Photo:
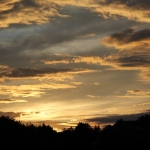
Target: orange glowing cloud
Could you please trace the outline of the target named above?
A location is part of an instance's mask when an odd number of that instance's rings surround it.
[[[26,100],[22,100],[12,99],[0,99],[0,103],[8,104],[11,103],[19,103],[22,102],[20,103],[24,102],[28,102]]]
[[[30,79],[36,79],[41,80],[49,78],[56,80],[64,80],[66,78],[72,79],[75,75],[81,74],[88,73],[96,72],[96,70],[84,69],[80,68],[78,69],[65,69],[47,68],[39,68],[41,69],[33,68],[12,68],[8,66],[0,65],[0,81],[10,80],[25,79],[23,78]]]
[[[72,5],[72,6],[81,7],[88,9],[93,12],[95,12],[105,18],[107,18],[111,17],[115,19],[120,17],[121,16],[128,18],[130,20],[134,20],[140,22],[150,22],[149,13],[150,13],[148,5],[149,6],[150,5],[149,1],[141,1],[137,0],[133,1],[130,0],[127,4],[127,2],[122,0],[121,1],[115,0],[92,0],[94,1],[88,0],[83,0],[79,1],[73,0],[65,0],[61,1],[59,0],[55,0],[55,2],[51,0],[44,0],[46,1],[40,0],[36,1],[32,0],[26,1],[28,0],[14,0],[10,1],[6,0],[1,2],[0,6],[1,10],[0,15],[1,16],[0,23],[0,27],[7,27],[11,24],[30,24],[34,23],[39,24],[48,23],[52,16],[53,17],[58,17],[56,16],[64,17],[68,17],[68,15],[66,14],[61,14],[59,11],[62,7]]]
[[[45,90],[61,89],[77,88],[76,87],[76,85],[62,84],[50,83],[52,84],[43,84],[27,85],[12,86],[8,86],[0,85],[0,94],[3,95],[7,95],[15,97],[41,97],[41,95],[45,93]]]
[[[100,64],[104,62],[104,61],[101,57],[97,56],[75,56],[73,57],[61,58],[54,60],[44,60],[40,61],[47,65],[52,64],[64,64],[75,63],[79,63],[94,64]]]
[[[150,47],[150,29],[145,29],[137,31],[136,30],[131,28],[132,29],[128,29],[124,31],[115,33],[107,37],[102,40],[102,44],[103,44],[110,47],[114,46],[116,48],[120,50],[125,50],[123,49],[129,50],[134,49],[138,50],[145,49],[149,49]]]
[[[102,40],[102,43],[107,46],[111,47],[115,47],[119,52],[115,54],[111,54],[111,55],[104,58],[105,62],[105,64],[107,64],[111,66],[115,69],[124,70],[139,70],[140,72],[138,76],[140,78],[139,81],[150,82],[150,75],[149,71],[150,63],[150,50],[149,52],[150,46],[150,29],[144,29],[140,30],[131,28],[131,29],[124,30],[126,31],[117,32],[109,36],[108,36]]]
[[[87,95],[86,97],[93,98],[100,98],[100,96],[91,95]]]
[[[139,90],[129,90],[127,91],[127,95],[140,96],[146,96],[150,97],[150,90],[141,90],[137,89]]]
[[[57,8],[56,4],[55,4],[51,1],[47,0],[46,2],[41,0],[35,1],[32,0],[28,1],[18,0],[15,0],[11,1],[3,1],[3,2],[0,6],[2,9],[0,13],[1,18],[0,21],[0,27],[7,27],[11,24],[30,24],[35,23],[39,24],[48,23],[50,19],[50,17],[54,16],[67,17],[67,15],[63,15],[58,12],[56,8]]]
[[[144,98],[149,98],[150,96],[150,90],[148,89],[143,90],[145,89],[142,90],[138,89],[135,90],[128,90],[126,94],[122,96],[117,96],[115,97],[122,98],[141,98],[139,97]],[[140,104],[136,104],[136,106],[138,105]],[[144,104],[146,103],[141,103]]]

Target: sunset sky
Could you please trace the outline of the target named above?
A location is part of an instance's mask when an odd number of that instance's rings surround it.
[[[59,130],[67,127],[76,125],[80,121],[92,124],[106,124],[113,123],[118,119],[122,118],[125,120],[137,119],[138,116],[150,112],[150,0],[54,0],[0,0],[0,115],[9,116],[24,122],[31,122],[37,124],[43,123],[50,124],[54,129]]]

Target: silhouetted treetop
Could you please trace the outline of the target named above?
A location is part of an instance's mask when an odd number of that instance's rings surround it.
[[[114,125],[107,125],[102,129],[98,126],[93,127],[86,123],[79,122],[76,127],[72,127],[65,129],[61,132],[54,131],[52,127],[44,124],[37,126],[31,123],[24,125],[21,121],[17,121],[9,117],[1,116],[0,119],[0,141],[1,147],[4,147],[4,149],[19,150],[31,150],[35,149],[50,150],[50,149],[54,150],[58,150],[62,149],[67,150],[120,150],[150,150],[150,114],[147,114],[138,118],[137,121],[124,121],[123,119],[119,119]]]
[[[137,121],[145,123],[150,123],[150,114],[145,114],[147,115],[143,115],[137,119]]]

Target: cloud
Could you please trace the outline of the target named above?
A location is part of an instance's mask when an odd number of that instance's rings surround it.
[[[134,8],[144,10],[149,10],[150,6],[150,2],[147,0],[142,1],[140,0],[127,0],[129,1],[123,0],[94,0],[101,3],[105,5],[112,4],[113,3],[117,5],[118,4],[119,5],[123,4],[121,5],[125,5],[130,8]]]
[[[0,111],[0,116],[10,116],[8,117],[17,119],[21,120],[19,119],[24,120],[24,118],[29,119],[27,118],[34,117],[32,118],[37,117],[43,115],[43,113],[41,112],[36,112],[38,111],[34,112],[36,111],[26,112],[6,112]]]
[[[146,82],[144,83],[149,84],[150,82],[150,73],[149,68],[146,69],[141,71],[143,72],[139,73],[138,77],[139,75],[139,81]]]
[[[48,23],[51,18],[57,18],[58,16],[63,17],[68,17],[68,15],[61,12],[59,11],[63,8],[67,6],[71,6],[82,7],[88,9],[92,12],[95,12],[105,18],[110,18],[108,17],[116,18],[120,18],[117,16],[122,16],[127,18],[131,20],[134,20],[140,22],[150,22],[149,13],[150,15],[149,6],[149,1],[144,0],[146,1],[141,2],[140,0],[131,0],[127,1],[123,0],[92,0],[94,1],[88,0],[82,0],[77,2],[76,0],[64,1],[56,0],[55,2],[51,0],[44,0],[46,1],[38,0],[39,1],[31,0],[14,0],[10,1],[6,0],[7,1],[2,1],[0,5],[2,9],[0,13],[0,27],[7,27],[11,24],[32,24],[34,23],[39,24]]]
[[[58,74],[59,78],[65,78],[66,76],[68,77],[70,77],[66,75],[73,75],[71,76],[79,74],[95,72],[95,70],[85,69],[80,68],[78,69],[64,69],[48,68],[43,68],[39,69],[33,68],[12,68],[8,66],[0,65],[0,80],[3,81],[7,79],[13,79],[30,78],[43,78],[41,77],[46,78],[50,77],[54,78],[57,77]],[[55,75],[57,76],[54,76]],[[61,77],[60,76],[61,74]]]
[[[148,89],[143,90],[145,89],[142,90],[138,89],[135,90],[128,90],[126,94],[127,95],[121,96],[117,96],[115,97],[122,98],[136,98],[143,97],[141,98],[148,97],[149,99],[150,95],[150,90]]]
[[[150,90],[142,90],[139,89],[135,90],[129,90],[127,91],[127,95],[134,96],[143,96],[141,97],[146,96],[150,97]]]
[[[112,35],[105,37],[102,41],[103,44],[110,47],[115,47],[120,52],[113,54],[112,54],[104,58],[104,63],[109,65],[116,69],[123,70],[138,70],[140,71],[139,75],[138,73],[139,81],[149,82],[150,80],[150,75],[149,71],[150,63],[150,50],[149,52],[150,46],[150,29],[135,29],[131,28],[120,32],[113,33]]]
[[[143,107],[149,105],[150,105],[150,102],[146,102],[148,103],[140,103],[132,106],[135,107]]]
[[[93,122],[101,124],[115,123],[117,120],[122,118],[124,120],[128,121],[132,120],[136,120],[141,116],[146,114],[150,112],[149,111],[145,112],[144,112],[136,114],[132,114],[118,115],[112,115],[104,117],[95,117],[84,120],[87,122]]]
[[[72,82],[73,84],[78,85],[82,85],[84,83],[82,82]]]
[[[28,78],[38,78],[47,77],[49,75],[57,74],[61,73],[65,73],[73,71],[74,70],[68,69],[64,69],[48,68],[37,69],[35,68],[12,68],[8,66],[6,66],[0,65],[0,80],[3,81],[7,79],[11,79],[9,80],[13,79]]]
[[[69,60],[65,59],[61,58],[63,59],[49,60],[51,61],[47,60],[49,61],[45,60],[41,60],[41,62],[47,65],[56,64],[69,64],[70,60],[68,59]]]
[[[85,97],[94,98],[100,98],[101,96],[88,95]]]
[[[76,63],[80,63],[93,64],[97,64],[99,65],[105,61],[100,57],[98,56],[72,56],[62,57],[58,56],[60,57],[55,59],[54,58],[51,60],[42,60],[40,61],[47,65],[54,64],[65,64]]]
[[[137,53],[133,52],[129,52],[129,53],[125,51],[123,51],[123,52],[115,54],[109,55],[111,56],[104,57],[103,64],[104,65],[109,65],[117,69],[122,70],[147,70],[150,66],[149,55],[147,55],[143,53],[143,56],[141,53],[143,52]]]
[[[14,103],[27,102],[26,100],[22,100],[10,99],[0,99],[0,103],[5,103],[6,104],[10,103]]]
[[[85,38],[90,37],[94,37],[96,35],[94,34],[90,33],[92,34],[86,34],[82,36],[79,37]]]
[[[21,112],[4,112],[0,111],[0,116],[9,116],[11,118],[16,118],[21,116]]]
[[[15,0],[9,1],[5,0],[7,1],[2,1],[2,3],[0,5],[2,9],[0,13],[0,27],[7,27],[11,24],[31,24],[35,23],[39,24],[48,23],[51,17],[56,16],[66,17],[66,16],[59,13],[57,9],[58,9],[58,6],[51,1],[48,0],[43,2],[42,0],[34,1],[36,0]]]
[[[54,74],[62,72],[68,72],[72,70],[70,69],[63,69],[47,68],[38,69],[34,68],[30,69],[31,68],[9,68],[5,70],[3,69],[1,72],[0,77],[10,77],[14,78],[25,77],[34,77],[38,76],[39,77],[48,74]]]
[[[10,49],[21,53],[20,50],[24,50],[28,51],[33,49],[38,50],[42,48],[44,50],[47,48],[53,47],[55,44],[62,43],[68,41],[74,40],[75,39],[79,39],[79,37],[83,39],[82,36],[92,36],[98,32],[103,32],[103,26],[105,26],[100,21],[104,19],[96,15],[93,18],[93,13],[92,13],[88,10],[84,8],[76,7],[71,6],[69,7],[66,6],[63,10],[59,9],[63,12],[67,12],[67,13],[72,16],[68,18],[63,18],[59,17],[55,18],[53,22],[42,25],[33,25],[20,27],[15,24],[14,26],[10,27],[10,29],[16,29],[14,30],[9,30],[9,35],[7,35],[7,30],[5,29],[3,33],[3,38],[0,44],[0,50],[5,52]],[[37,15],[36,17],[42,18],[41,17]],[[102,24],[100,28],[99,24]],[[84,25],[84,28],[80,27]],[[94,22],[94,24],[92,23],[90,22]],[[22,54],[26,54],[25,52]],[[31,15],[30,18],[32,18]],[[106,20],[105,23],[107,23]],[[23,0],[26,1],[28,0]]]
[[[150,64],[150,53],[148,49],[147,51],[147,47],[144,47],[143,50],[131,49],[127,49],[122,50],[117,53],[111,54],[107,56],[99,57],[101,56],[94,56],[90,55],[84,56],[61,56],[61,55],[53,57],[52,59],[48,60],[42,60],[40,61],[46,65],[68,64],[82,64],[82,63],[86,64],[90,65],[89,64],[102,66],[106,66],[105,70],[106,69],[115,70],[136,70],[141,72],[138,75],[138,81],[146,82],[150,82],[150,74],[149,70]],[[121,40],[117,35],[118,41],[122,41]],[[113,39],[112,41],[111,46],[113,45]],[[129,39],[128,37],[127,39]],[[144,37],[143,38],[144,40]],[[138,44],[138,41],[137,42]],[[125,44],[126,46],[126,43]]]
[[[1,63],[13,66],[21,67],[29,65],[29,60],[44,60],[52,56],[49,55],[56,53],[67,53],[75,55],[79,55],[83,54],[84,55],[88,53],[93,53],[93,49],[97,49],[97,53],[101,53],[102,56],[104,52],[108,54],[110,52],[103,50],[99,44],[99,39],[104,35],[113,31],[117,31],[119,29],[125,28],[124,25],[125,23],[127,28],[136,23],[122,18],[119,22],[115,20],[111,19],[105,19],[97,14],[88,9],[84,7],[80,7],[73,5],[63,5],[63,8],[59,9],[62,13],[68,14],[70,17],[66,18],[58,17],[54,17],[53,21],[45,24],[40,25],[34,24],[30,25],[18,24],[12,24],[7,28],[0,29],[1,30],[0,43],[0,55],[3,56],[0,61]],[[69,62],[64,59],[61,60],[64,64]],[[61,61],[56,60],[53,64]],[[107,25],[111,23],[111,26]],[[64,3],[67,1],[63,1]]]
[[[77,85],[73,84],[66,84],[52,83],[46,84],[42,83],[44,84],[39,84],[29,85],[31,84],[25,85],[17,85],[19,86],[11,85],[13,86],[0,85],[0,94],[3,95],[8,95],[12,97],[12,96],[15,97],[41,97],[42,94],[45,94],[46,90],[52,90],[61,89],[65,89],[76,88]],[[16,101],[11,101],[14,102]],[[9,102],[11,102],[10,100]]]
[[[66,64],[74,64],[81,63],[92,64],[106,66],[111,66],[114,68],[122,70],[123,69],[129,70],[133,70],[133,67],[135,70],[139,70],[139,68],[145,68],[150,66],[149,55],[145,53],[141,54],[143,52],[136,53],[138,52],[132,51],[122,51],[122,52],[109,55],[110,56],[99,57],[101,56],[75,56],[73,57],[69,56],[60,58],[62,57],[57,58],[59,59],[44,60],[40,61],[47,65]]]
[[[123,0],[93,0],[95,1],[91,2],[91,8],[93,5],[93,9],[92,7],[91,10],[96,12],[103,16],[103,17],[108,18],[112,17],[116,18],[120,18],[118,17],[121,16],[128,18],[130,20],[134,20],[138,22],[150,22],[149,14],[150,14],[149,8],[150,4],[149,1],[146,0],[141,2],[140,0],[127,0],[129,1]]]
[[[138,51],[134,50],[128,51],[125,50],[116,54],[113,54],[103,58],[101,65],[107,65],[111,67],[108,69],[117,70],[135,70],[139,72],[137,76],[137,80],[140,81],[147,83],[149,83],[150,81],[150,73],[149,69],[150,65],[150,55],[149,51],[145,50]]]
[[[107,46],[113,47],[111,46],[113,46],[118,49],[120,50],[127,49],[131,50],[132,49],[140,50],[145,49],[149,49],[150,47],[150,29],[137,30],[137,32],[135,29],[131,28],[132,29],[127,29],[127,30],[115,33],[103,39],[102,42],[104,44]]]

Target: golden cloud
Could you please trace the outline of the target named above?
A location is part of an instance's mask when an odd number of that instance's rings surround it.
[[[36,79],[40,80],[49,79],[59,80],[63,80],[67,78],[71,79],[76,75],[85,73],[89,73],[96,72],[96,70],[84,69],[81,68],[77,69],[65,69],[47,68],[42,68],[38,69],[34,68],[11,68],[8,66],[0,65],[0,81],[10,80],[23,79]]]
[[[10,1],[6,0],[1,2],[0,6],[1,10],[0,15],[1,16],[0,23],[0,27],[7,27],[11,24],[30,24],[35,23],[39,24],[48,23],[51,17],[55,17],[57,16],[64,17],[68,17],[67,15],[61,14],[59,12],[60,7],[71,5],[79,7],[83,7],[97,13],[105,18],[114,17],[112,18],[117,18],[118,16],[122,16],[127,18],[131,20],[134,20],[140,22],[150,22],[150,16],[149,18],[150,12],[149,7],[150,3],[147,1],[140,2],[142,1],[136,0],[133,4],[132,0],[132,5],[128,5],[130,4],[125,2],[127,1],[109,0],[92,0],[94,1],[88,0],[83,0],[79,1],[75,0],[64,0],[62,1],[58,0],[52,1],[54,0],[44,0],[46,1],[40,0],[35,1],[33,0],[12,0]]]
[[[118,52],[119,53],[112,54],[108,56],[103,57],[97,56],[75,56],[73,57],[69,56],[63,57],[59,56],[59,58],[54,60],[43,60],[42,62],[47,65],[51,64],[55,65],[56,64],[63,64],[80,63],[93,64],[103,66],[107,66],[106,70],[107,69],[112,70],[136,70],[141,72],[138,75],[138,81],[150,82],[150,74],[149,70],[150,64],[150,51],[148,50],[149,46],[149,44],[147,48],[146,46],[141,50],[139,50],[141,46],[139,44],[133,46],[138,47],[138,49],[132,48],[130,46],[130,51],[129,48],[130,41],[136,41],[136,39],[138,44],[138,40],[139,41],[144,42],[145,38],[148,42],[147,37],[150,35],[148,34],[144,34],[144,36],[140,36],[142,32],[143,33],[147,33],[144,31],[146,30],[133,33],[129,36],[128,36],[124,33],[125,35],[118,35],[121,36],[122,36],[124,42],[123,43],[121,47],[128,47],[128,49],[125,49]],[[96,72],[93,70],[83,70],[85,71],[79,70],[81,71],[77,73]],[[113,37],[117,37],[117,42],[119,42],[122,40],[116,35],[111,35],[110,38]],[[69,73],[70,75],[75,73],[76,75],[77,71],[73,72],[70,71]],[[111,46],[115,45],[116,43],[112,40]],[[120,46],[116,47],[119,48],[120,48]],[[122,33],[118,33],[116,34],[120,34]]]
[[[58,12],[57,10],[57,6],[53,2],[48,0],[47,1],[37,0],[39,1],[27,0],[19,0],[7,1],[8,0],[4,1],[0,5],[2,9],[0,12],[1,19],[0,20],[0,27],[7,27],[11,24],[30,24],[35,23],[39,24],[48,23],[50,19],[50,17],[54,16],[67,17],[67,15],[63,15]]]
[[[104,61],[101,57],[97,56],[79,56],[69,57],[69,56],[65,58],[61,58],[54,60],[44,60],[40,61],[47,65],[52,64],[64,64],[75,63],[79,63],[94,64],[99,64],[104,63]]]
[[[6,103],[4,104],[13,103],[17,103],[20,102],[18,103],[23,102],[28,102],[26,100],[22,100],[12,99],[0,99],[0,103]]]
[[[138,22],[150,22],[149,14],[150,14],[149,8],[150,4],[149,1],[147,1],[135,0],[134,2],[131,0],[128,1],[128,4],[126,1],[120,0],[122,1],[114,0],[83,0],[79,1],[75,0],[67,0],[63,1],[57,0],[54,2],[60,6],[71,5],[72,5],[80,7],[86,7],[84,8],[89,9],[92,11],[97,13],[105,18],[107,18],[111,17],[115,19],[116,18],[119,16],[122,16],[129,19],[130,20],[134,20]],[[52,3],[52,0],[48,0],[49,2],[51,1]]]
[[[145,106],[150,105],[150,102],[145,102],[147,103],[142,103],[134,105],[132,106],[135,107],[144,107],[145,105],[147,105]]]
[[[141,29],[143,30],[135,29],[131,28],[120,32],[117,32],[109,36],[108,36],[102,40],[102,43],[107,46],[112,47],[112,46],[119,50],[119,52],[115,54],[113,54],[104,58],[104,63],[109,65],[113,67],[114,69],[125,70],[139,70],[140,72],[138,76],[140,78],[139,81],[150,82],[150,74],[149,70],[150,64],[150,50],[149,52],[150,46],[150,29]]]
[[[149,84],[150,82],[150,72],[148,67],[147,69],[143,69],[141,73],[139,73],[138,77],[139,75],[139,81],[145,82],[145,83]]]
[[[69,60],[63,59],[58,59],[57,60],[45,61],[47,60],[42,60],[40,61],[47,65],[54,64],[69,64]]]
[[[6,112],[0,111],[0,116],[9,116],[11,118],[16,118],[21,116],[21,112]]]
[[[147,50],[149,50],[150,48],[150,29],[137,30],[137,32],[135,29],[131,28],[132,29],[127,29],[127,30],[115,33],[107,37],[106,37],[102,40],[102,44],[103,44],[110,47],[114,46],[116,48],[120,50],[132,50],[136,49],[136,51],[138,51],[142,49]]]
[[[61,89],[77,88],[76,87],[75,85],[63,84],[49,83],[51,84],[40,84],[30,85],[26,85],[12,86],[0,85],[0,94],[3,95],[8,95],[12,97],[12,96],[15,97],[41,97],[41,95],[45,93],[45,90]]]
[[[142,9],[136,8],[137,7],[133,5],[132,7],[127,6],[126,3],[119,4],[112,0],[111,1],[109,4],[107,2],[101,3],[103,2],[99,2],[99,4],[92,4],[91,6],[91,10],[98,13],[105,18],[111,18],[109,17],[116,18],[120,16],[122,16],[129,19],[129,20],[133,20],[139,22],[150,22],[150,18],[149,17],[150,11],[145,9],[146,10]],[[92,7],[93,5],[93,9]]]
[[[89,95],[85,96],[91,98],[100,98],[101,96]]]
[[[149,98],[150,96],[150,90],[148,89],[142,90],[139,89],[135,90],[128,90],[126,94],[126,95],[121,96],[117,96],[115,97],[122,98],[139,98],[140,97],[145,98]]]
[[[146,96],[150,97],[150,90],[142,90],[138,89],[136,90],[129,90],[127,91],[127,95],[136,96]]]

